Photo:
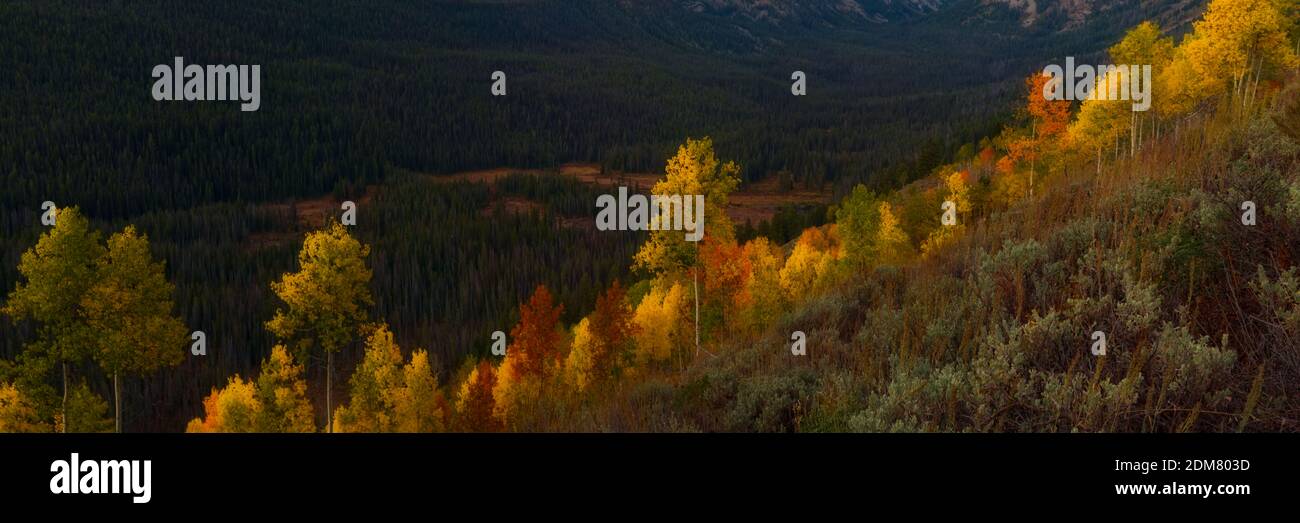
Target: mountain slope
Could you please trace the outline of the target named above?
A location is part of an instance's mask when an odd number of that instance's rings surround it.
[[[917,262],[854,273],[773,320],[774,327],[755,340],[729,340],[683,375],[655,378],[613,398],[592,417],[568,420],[582,430],[747,431],[993,431],[1034,432],[1111,431],[1300,431],[1300,403],[1291,391],[1300,373],[1300,147],[1264,114],[1237,121],[1199,116],[1185,121],[1178,132],[1150,144],[1135,156],[1106,163],[1099,175],[1086,168],[1048,178],[1036,197],[974,215],[960,240]],[[942,183],[927,178],[889,198],[898,206]],[[1247,199],[1259,208],[1258,225],[1242,225],[1240,206]],[[791,332],[806,332],[808,356],[791,356]],[[1106,356],[1094,355],[1095,332],[1105,333]],[[558,428],[542,423],[525,429]]]

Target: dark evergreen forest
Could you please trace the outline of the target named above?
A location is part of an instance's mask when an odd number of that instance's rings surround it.
[[[591,0],[499,4],[495,3],[305,0],[129,3],[51,0],[10,0],[0,7],[0,288],[13,289],[20,253],[37,242],[41,202],[78,207],[106,232],[131,223],[146,234],[176,287],[177,310],[189,328],[207,332],[210,353],[148,379],[124,382],[130,430],[177,430],[198,412],[202,396],[235,372],[250,373],[274,343],[262,326],[276,306],[268,283],[292,267],[304,232],[315,227],[298,209],[305,202],[361,201],[356,236],[370,245],[377,316],[390,324],[404,346],[428,348],[444,374],[454,372],[468,354],[485,352],[492,330],[508,330],[519,303],[539,283],[558,290],[569,322],[586,313],[600,290],[625,274],[638,237],[596,233],[582,224],[599,189],[569,181],[514,175],[494,185],[430,182],[437,175],[492,167],[549,168],[568,161],[596,162],[606,171],[658,172],[684,136],[712,136],[720,157],[738,161],[746,182],[784,171],[799,185],[843,193],[859,181],[883,189],[917,179],[1009,120],[1022,77],[1044,60],[1113,40],[1144,15],[1141,9],[1100,18],[1065,36],[1049,23],[1034,29],[971,1],[929,16],[876,24],[807,23],[807,27],[785,27]],[[158,102],[150,98],[151,68],[178,56],[196,64],[260,64],[261,110],[241,113],[236,102]],[[785,212],[772,222],[740,228],[741,236],[765,235],[784,240],[825,219],[825,208]],[[34,335],[31,325],[0,321],[0,359],[12,359]],[[807,72],[809,96],[790,96],[790,74]],[[539,203],[522,213],[492,203],[509,196]],[[509,95],[492,97],[490,74],[507,72]],[[359,355],[354,348],[340,359],[342,380]]]

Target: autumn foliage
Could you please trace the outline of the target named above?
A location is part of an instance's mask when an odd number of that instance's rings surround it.
[[[424,432],[546,429],[976,431],[1240,430],[1260,422],[1259,409],[1278,415],[1297,410],[1285,391],[1300,372],[1293,353],[1300,335],[1300,282],[1294,265],[1300,220],[1300,103],[1294,23],[1277,0],[1213,0],[1191,32],[1176,40],[1151,21],[1139,24],[1107,51],[1115,63],[1154,65],[1153,111],[1133,112],[1127,100],[1047,100],[1048,76],[1028,75],[1016,120],[915,182],[891,192],[856,185],[828,212],[829,223],[805,229],[789,244],[738,236],[726,215],[727,199],[740,183],[738,165],[718,158],[710,139],[687,139],[668,160],[653,194],[705,194],[708,229],[701,242],[687,241],[681,231],[654,230],[632,259],[629,285],[615,278],[585,309],[568,311],[542,283],[519,306],[504,355],[484,353],[468,362],[437,362],[423,348],[402,348],[387,324],[371,321],[369,248],[338,223],[306,236],[296,271],[285,274],[270,287],[282,303],[265,327],[279,340],[252,381],[235,374],[203,399],[203,414],[188,424],[188,432]],[[72,208],[19,264],[24,278],[3,312],[39,323],[43,355],[58,364],[95,363],[108,373],[140,374],[177,363],[182,326],[170,313],[170,285],[149,255],[147,239],[128,227],[104,244]],[[98,398],[86,391],[52,417],[22,381],[0,384],[0,431],[49,431],[65,418],[90,429],[102,426]],[[361,351],[337,411],[326,369],[325,425],[317,424],[305,366],[309,355]],[[1269,235],[1243,234],[1234,215],[1246,197],[1260,200]],[[1118,350],[1106,360],[1085,355],[1087,333],[1107,329]],[[806,356],[792,356],[790,333],[797,329],[813,341]],[[93,285],[70,284],[67,279],[92,278]]]

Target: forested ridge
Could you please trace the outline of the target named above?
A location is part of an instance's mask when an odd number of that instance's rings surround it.
[[[1239,44],[1218,21],[1201,32],[1213,45],[1180,38],[1185,28],[1156,28],[1174,50],[1194,77],[1159,80],[1187,104],[1161,108],[1139,124],[1116,118],[1112,108],[1090,103],[1063,113],[1027,103],[1007,112],[1006,100],[1025,97],[1024,64],[1043,60],[1001,47],[972,46],[1000,59],[922,79],[901,73],[916,58],[896,55],[899,74],[858,82],[851,65],[822,63],[835,94],[815,110],[789,108],[787,64],[705,45],[667,51],[658,38],[631,39],[642,59],[595,51],[630,39],[537,31],[556,53],[521,54],[510,39],[468,46],[465,39],[520,35],[516,29],[474,29],[486,6],[431,6],[443,19],[399,5],[376,14],[312,9],[319,26],[301,34],[276,28],[299,68],[293,96],[264,87],[263,109],[249,119],[224,104],[153,104],[142,80],[139,101],[117,96],[120,113],[98,106],[34,134],[30,113],[16,112],[4,136],[36,136],[5,142],[15,173],[7,197],[5,281],[33,283],[18,257],[46,233],[35,207],[46,198],[91,217],[102,238],[142,236],[172,283],[180,323],[209,333],[210,353],[124,382],[129,428],[202,431],[361,430],[1169,430],[1288,429],[1296,407],[1282,391],[1294,367],[1289,316],[1294,148],[1285,138],[1287,98],[1280,90],[1295,67],[1292,5],[1258,0],[1282,21],[1248,19],[1288,38],[1274,53],[1249,48],[1246,72],[1211,69],[1202,54]],[[844,199],[788,246],[769,229],[734,231],[716,225],[694,253],[667,237],[599,232],[577,225],[599,189],[553,177],[514,176],[493,184],[432,183],[429,175],[473,167],[554,165],[567,160],[596,160],[609,170],[660,170],[669,156],[678,159],[654,191],[705,184],[716,219],[736,185],[784,170],[803,186],[833,183]],[[59,375],[46,345],[49,323],[15,308],[3,332],[6,430],[92,429],[110,409],[95,405],[111,372],[89,342],[75,359],[71,398],[60,406]],[[1228,266],[1215,262],[1238,239],[1233,231],[1188,227],[1183,212],[1165,211],[1151,229],[1097,229],[1127,212],[1126,190],[1183,196],[1201,216],[1222,211],[1239,181],[1249,179],[1273,236]],[[303,285],[339,260],[307,255],[351,251],[364,271],[330,283],[364,297],[334,342],[323,338],[306,303],[330,302]],[[1086,349],[1087,324],[1140,309],[1111,339],[1148,351],[1146,357],[1117,356],[1121,371],[1081,356],[1059,361],[1041,346]],[[359,224],[351,229],[303,220],[295,205],[328,192],[325,202],[363,201]],[[1210,303],[1216,292],[1283,311],[1260,326]],[[511,96],[498,107],[468,62],[511,72]],[[810,357],[779,362],[792,329],[809,333]],[[891,43],[847,39],[816,43],[889,53]],[[937,208],[955,198],[963,227],[941,227]],[[509,332],[506,358],[488,352],[492,330]],[[1055,216],[1062,223],[1024,231],[1023,216]],[[542,105],[520,95],[532,82],[552,92]],[[5,102],[50,103],[46,92],[28,91]],[[66,7],[18,5],[15,14],[53,14]],[[94,329],[84,300],[68,304],[85,328]],[[328,406],[320,390],[327,362],[335,368]],[[511,196],[538,203],[520,212],[499,205]],[[259,63],[226,53],[200,62]],[[700,288],[699,322],[693,316],[694,284]],[[1048,292],[1072,288],[1068,305]],[[588,67],[601,74],[548,75]],[[87,259],[98,275],[114,264]],[[447,30],[412,29],[413,19]],[[236,17],[217,10],[184,16]],[[1242,89],[1242,74],[1264,87]],[[1136,124],[1149,136],[1127,141]],[[989,84],[990,71],[1014,80]],[[36,156],[44,148],[70,154]],[[1111,174],[1137,169],[1141,178]]]
[[[106,6],[92,2],[17,2],[3,6],[7,27],[0,64],[5,70],[2,117],[4,209],[25,209],[53,194],[84,207],[95,217],[114,218],[230,200],[263,200],[351,189],[382,179],[386,166],[436,173],[495,166],[552,166],[564,161],[597,161],[614,170],[656,170],[683,135],[713,135],[721,149],[743,160],[746,180],[789,169],[801,180],[888,183],[916,172],[902,169],[884,181],[871,174],[887,167],[935,166],[951,150],[996,128],[1016,87],[1004,78],[1024,72],[1036,61],[1071,49],[1083,57],[1101,48],[1077,42],[1114,32],[1108,19],[1064,36],[1033,33],[1013,24],[991,21],[975,32],[943,18],[962,16],[948,11],[912,22],[813,30],[751,27],[752,37],[780,42],[778,49],[726,46],[727,32],[708,17],[631,12],[605,2],[545,2],[505,5],[438,2],[418,5],[402,2],[273,2],[257,6],[223,2]],[[265,99],[259,112],[244,115],[224,104],[157,103],[148,98],[151,68],[178,56],[199,64],[260,64],[265,72]],[[790,73],[805,70],[817,95],[798,100],[788,96]],[[508,72],[515,95],[493,100],[487,87],[494,70]]]

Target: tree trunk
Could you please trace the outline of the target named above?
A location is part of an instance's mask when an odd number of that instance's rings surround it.
[[[62,364],[62,373],[63,393],[61,409],[63,420],[61,433],[67,434],[68,417],[67,412],[68,385],[67,384],[68,364],[65,360]]]
[[[334,433],[334,414],[333,405],[335,404],[330,402],[330,394],[334,392],[329,387],[333,385],[334,369],[334,354],[329,351],[325,351],[325,432]]]
[[[700,348],[699,337],[699,307],[698,284],[698,267],[694,274],[694,278],[695,312],[695,357],[698,358]],[[697,245],[697,252],[698,250],[698,243]]]
[[[1032,199],[1034,192],[1034,184],[1036,165],[1036,160],[1037,152],[1031,158],[1031,167],[1029,189],[1029,195]],[[1031,134],[1036,142],[1036,122],[1031,124]]]
[[[1137,120],[1135,111],[1130,111],[1131,116],[1130,123],[1130,158],[1135,157],[1136,152],[1137,138],[1136,130]]]
[[[121,433],[121,423],[120,400],[119,373],[114,372],[113,377],[115,411],[115,429],[116,433]],[[66,424],[66,418],[65,420],[65,426]]]
[[[1262,75],[1262,54],[1257,62],[1255,77],[1251,92],[1251,104],[1253,105],[1256,101],[1258,93],[1258,87],[1260,78]]]

